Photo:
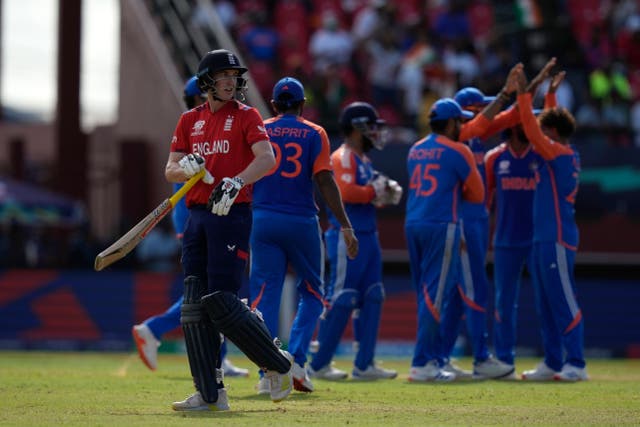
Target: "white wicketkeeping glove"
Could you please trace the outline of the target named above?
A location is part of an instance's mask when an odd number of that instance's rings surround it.
[[[208,208],[213,214],[220,215],[227,215],[235,199],[244,185],[244,181],[239,177],[237,176],[233,178],[225,177],[215,188],[210,195],[208,203]]]
[[[200,154],[196,153],[191,153],[193,154],[188,154],[181,159],[178,162],[187,177],[190,178],[196,174],[205,167],[205,160]]]
[[[402,197],[403,193],[403,189],[396,180],[389,179],[388,181],[389,203],[393,205],[398,205]]]
[[[385,175],[377,173],[379,174],[375,175],[370,184],[374,189],[376,195],[372,202],[377,206],[384,204],[386,190],[388,179]]]

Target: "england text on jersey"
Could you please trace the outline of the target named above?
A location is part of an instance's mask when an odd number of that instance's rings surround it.
[[[204,141],[206,142],[198,142],[194,143],[192,148],[193,152],[197,152],[204,156],[213,154],[224,153],[228,153],[230,147],[229,140],[216,140],[212,142]]]

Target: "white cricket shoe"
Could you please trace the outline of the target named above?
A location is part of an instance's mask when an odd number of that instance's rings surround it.
[[[421,367],[412,366],[408,377],[408,381],[413,382],[450,382],[455,380],[455,374],[445,371],[439,367],[437,361],[433,360]]]
[[[514,366],[503,362],[490,355],[487,359],[481,362],[474,362],[473,379],[497,379],[511,375],[515,370]]]
[[[312,378],[316,378],[333,381],[343,380],[348,377],[348,373],[339,369],[335,368],[332,363],[331,364],[317,370],[315,370],[309,365],[307,368],[308,375]]]
[[[218,398],[216,402],[212,403],[208,403],[204,401],[199,391],[197,391],[183,401],[173,402],[172,409],[176,411],[225,411],[230,409],[228,402],[228,399],[226,389],[223,388],[218,390]]]
[[[280,350],[281,353],[290,361],[291,365],[289,371],[283,374],[276,371],[267,370],[263,376],[269,381],[271,401],[275,402],[279,402],[286,398],[291,392],[293,387],[292,372],[293,366],[294,364],[292,355],[288,351]]]
[[[443,371],[451,373],[455,375],[456,380],[460,379],[461,380],[472,379],[473,375],[472,371],[462,369],[458,366],[450,361],[448,361],[442,368]]]
[[[222,362],[222,368],[224,371],[225,376],[232,377],[249,377],[249,371],[248,369],[236,367],[228,358],[224,358]]]
[[[387,369],[375,364],[373,364],[368,366],[366,370],[361,370],[356,367],[352,370],[352,379],[357,380],[367,380],[388,379],[392,379],[396,378],[398,374],[396,370]]]
[[[533,370],[528,370],[523,372],[521,376],[522,380],[535,381],[549,381],[554,379],[554,375],[558,373],[546,365],[545,361],[541,361]]]
[[[553,379],[557,381],[565,381],[572,382],[581,381],[585,381],[589,379],[585,368],[579,368],[567,363],[563,365],[561,372],[553,374]]]
[[[294,363],[292,368],[293,386],[295,390],[302,392],[314,392],[314,387],[305,368],[296,363]]]
[[[260,395],[265,395],[270,394],[270,385],[269,381],[266,376],[262,376],[256,386],[257,394]]]
[[[140,357],[143,362],[150,370],[155,371],[157,367],[158,346],[160,346],[161,342],[157,340],[149,328],[146,324],[140,324],[138,325],[134,325],[132,329],[132,334]]]

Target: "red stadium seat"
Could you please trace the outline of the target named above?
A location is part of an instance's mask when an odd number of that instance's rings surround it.
[[[253,61],[250,65],[250,71],[251,79],[248,84],[255,84],[262,96],[266,99],[271,99],[271,94],[274,82],[276,77],[272,65],[265,61]]]
[[[399,2],[395,5],[397,12],[396,17],[399,22],[405,22],[413,20],[420,18],[418,2],[417,0],[406,0]]]
[[[236,10],[239,15],[243,14],[247,12],[256,11],[262,11],[266,10],[266,0],[237,0],[233,3],[235,3]]]
[[[285,31],[290,26],[302,26],[307,27],[307,14],[305,9],[301,2],[296,0],[286,0],[277,2],[274,12],[274,26],[280,31]]]
[[[567,5],[568,11],[571,17],[572,25],[572,30],[576,38],[583,44],[588,42],[592,27],[602,24],[602,17],[600,13],[600,0],[568,0]]]
[[[488,39],[495,23],[494,16],[494,9],[491,3],[487,1],[482,1],[480,2],[474,2],[468,9],[468,15],[471,28],[470,29],[472,34],[475,39]]]
[[[402,118],[396,108],[390,105],[385,104],[377,107],[378,112],[381,118],[385,120],[388,126],[398,126],[402,124]]]

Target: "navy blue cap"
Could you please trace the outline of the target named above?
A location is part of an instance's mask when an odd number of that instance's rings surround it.
[[[468,107],[474,105],[486,105],[494,101],[496,97],[492,96],[485,96],[479,89],[472,87],[465,87],[457,92],[454,96],[455,101],[463,108]]]
[[[273,100],[276,102],[287,102],[291,103],[303,101],[305,99],[303,86],[300,81],[292,77],[284,77],[276,83],[273,89]]]
[[[473,113],[463,110],[459,104],[453,98],[441,98],[432,105],[430,115],[430,121],[442,121],[450,119],[463,118],[470,119],[474,117]]]
[[[200,90],[197,79],[198,80],[196,76],[192,76],[186,83],[184,89],[184,95],[188,97],[197,96],[202,96],[206,95]]]

